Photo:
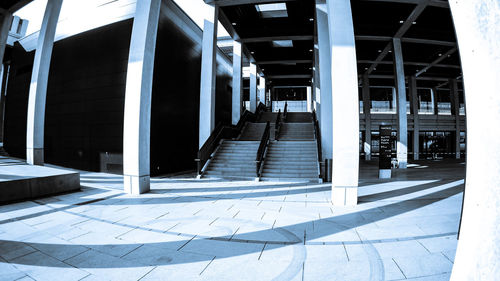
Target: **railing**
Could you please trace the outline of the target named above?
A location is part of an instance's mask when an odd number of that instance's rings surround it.
[[[319,123],[317,119],[316,112],[314,109],[312,115],[313,116],[314,128],[315,135],[317,144],[318,156],[318,162],[321,162],[322,157],[321,140],[321,136],[320,132]]]
[[[278,140],[281,126],[281,110],[279,110],[278,113],[275,123],[275,140]]]
[[[285,103],[283,115],[283,119],[282,122],[286,122],[288,110],[288,104],[286,101]]]
[[[256,172],[258,177],[260,177],[260,174],[261,166],[263,162],[266,149],[269,142],[270,134],[270,123],[268,120],[263,134],[261,138],[260,144],[258,149],[255,162],[256,162]]]
[[[239,135],[243,128],[246,122],[255,120],[260,112],[261,111],[265,110],[265,106],[262,103],[258,106],[255,114],[251,112],[246,110],[241,117],[237,125],[224,125],[220,122],[203,145],[198,152],[196,161],[198,174],[201,175],[203,168],[206,164],[217,147],[222,139],[230,139],[235,138]]]

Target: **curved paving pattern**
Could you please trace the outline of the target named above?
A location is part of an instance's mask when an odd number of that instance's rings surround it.
[[[130,196],[121,192],[122,179],[118,176],[94,173],[82,173],[83,191],[15,204],[0,206],[0,280],[285,280],[448,280],[455,252],[463,186],[463,164],[456,162],[422,162],[403,172],[399,172],[392,182],[375,179],[376,169],[371,165],[362,166],[359,205],[352,208],[335,208],[329,203],[330,187],[326,184],[280,183],[241,181],[196,180],[191,176],[152,179],[152,193],[139,196]]]

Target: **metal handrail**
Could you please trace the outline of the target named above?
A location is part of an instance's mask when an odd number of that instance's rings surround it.
[[[283,119],[282,122],[286,122],[288,111],[287,106],[288,108],[287,103],[286,101],[285,103],[283,115]]]
[[[281,122],[282,124],[281,117],[281,110],[279,109],[277,117],[275,123],[275,140],[278,140],[279,135],[281,127]]]
[[[268,145],[270,136],[270,123],[271,122],[267,121],[265,129],[261,138],[261,139],[257,153],[255,163],[256,161],[256,172],[258,177],[260,177],[260,171],[261,165],[263,161],[267,145]]]
[[[213,153],[219,144],[222,139],[229,139],[236,138],[241,132],[246,122],[255,121],[258,115],[261,111],[265,110],[265,105],[259,104],[255,113],[245,110],[241,117],[239,121],[236,125],[224,125],[221,123],[218,124],[209,137],[205,142],[198,152],[195,160],[197,163],[197,170],[199,175],[201,175],[203,168],[206,164],[209,159],[211,159]]]
[[[321,135],[319,125],[319,123],[316,116],[316,112],[314,109],[312,114],[313,118],[315,135],[317,143],[318,157],[318,162],[321,162],[322,157],[321,140]]]

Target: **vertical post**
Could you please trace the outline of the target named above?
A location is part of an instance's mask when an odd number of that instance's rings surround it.
[[[140,194],[150,191],[150,133],[151,107],[153,76],[156,42],[160,8],[161,0],[142,0],[137,2],[132,31],[129,53],[125,96],[124,119],[123,148],[124,186],[124,191],[130,194]]]
[[[459,95],[458,91],[457,80],[455,79],[450,79],[449,82],[450,87],[450,91],[451,111],[452,114],[455,118],[455,147],[456,159],[460,159],[460,110]]]
[[[261,76],[260,78],[259,76],[259,85],[258,89],[259,95],[258,104],[261,103],[265,104],[265,96],[266,86],[266,82],[265,78]]]
[[[6,46],[9,32],[10,26],[11,23],[13,18],[11,13],[7,12],[4,12],[0,17],[0,24],[1,22],[0,31],[0,64],[4,65],[3,64],[3,60]]]
[[[333,153],[332,144],[332,100],[331,67],[330,44],[328,24],[328,14],[326,2],[325,0],[316,0],[316,20],[318,36],[318,49],[319,65],[320,101],[321,105],[319,118],[320,122],[321,144],[323,161],[327,159],[331,159]]]
[[[239,122],[241,116],[242,106],[243,93],[242,74],[242,63],[243,59],[242,52],[242,43],[235,40],[233,42],[233,69],[232,92],[232,124],[235,125]]]
[[[365,155],[365,160],[371,160],[371,102],[370,97],[369,78],[367,74],[363,74],[362,88],[363,106],[363,110],[365,118],[365,141],[363,146]]]
[[[357,64],[354,32],[350,0],[327,0],[328,12],[328,20],[330,44],[331,70],[331,80],[332,90],[331,94],[332,114],[332,133],[333,139],[332,146],[333,150],[332,161],[332,201],[335,206],[357,205],[358,174],[359,160],[359,106]]]
[[[439,114],[438,101],[438,95],[437,90],[434,86],[431,91],[432,91],[431,100],[432,100],[433,108],[433,114],[437,115]]]
[[[407,132],[407,125],[406,102],[406,90],[404,70],[401,42],[401,38],[393,38],[393,53],[394,61],[395,83],[396,90],[397,96],[397,117],[398,123],[397,130],[397,158],[400,169],[407,169],[407,145],[408,141]]]
[[[409,79],[409,87],[411,103],[411,109],[413,116],[413,160],[419,160],[419,123],[418,104],[417,81],[415,76],[410,76]]]
[[[201,148],[212,132],[215,128],[215,106],[216,84],[216,61],[217,39],[218,14],[219,10],[218,6],[207,6],[207,17],[204,21],[202,48],[202,59],[201,74],[200,95],[199,128],[199,148]]]
[[[311,86],[307,86],[309,87],[306,87],[307,100],[306,103],[307,101],[307,106],[306,108],[307,112],[312,112],[312,91]]]
[[[496,280],[500,274],[500,268],[497,264],[500,260],[500,237],[499,233],[500,217],[500,193],[497,186],[500,181],[500,166],[498,162],[500,158],[500,126],[496,125],[500,122],[500,67],[500,36],[500,26],[498,22],[500,15],[500,7],[497,0],[484,0],[480,1],[449,1],[450,8],[455,27],[462,66],[466,107],[467,111],[467,137],[466,178],[462,220],[457,250],[451,277],[451,281],[464,280]]]
[[[320,75],[319,68],[320,70],[319,63],[319,47],[317,41],[317,36],[315,37],[314,54],[314,66],[313,70],[314,76],[313,85],[314,89],[313,94],[314,92],[313,99],[314,101],[316,114],[318,122],[321,124],[321,105],[320,100],[321,92],[320,87],[321,89]],[[317,26],[316,24],[315,27]]]
[[[249,91],[250,107],[250,111],[255,113],[256,112],[257,104],[257,69],[256,64],[251,62],[250,65],[250,87]]]
[[[55,34],[58,20],[62,4],[62,0],[48,1],[46,7],[38,39],[33,66],[29,95],[27,117],[27,138],[26,147],[27,151],[26,158],[28,164],[35,165],[43,165],[44,161],[44,129],[45,113],[47,89],[50,65]]]

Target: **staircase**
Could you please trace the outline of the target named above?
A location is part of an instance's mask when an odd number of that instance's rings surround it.
[[[314,130],[314,126],[312,122],[308,123],[283,123],[279,135],[279,141],[314,141],[315,139]]]
[[[223,140],[216,151],[214,156],[210,161],[203,174],[204,177],[228,178],[239,179],[255,179],[257,176],[255,160],[260,141],[245,141]]]

